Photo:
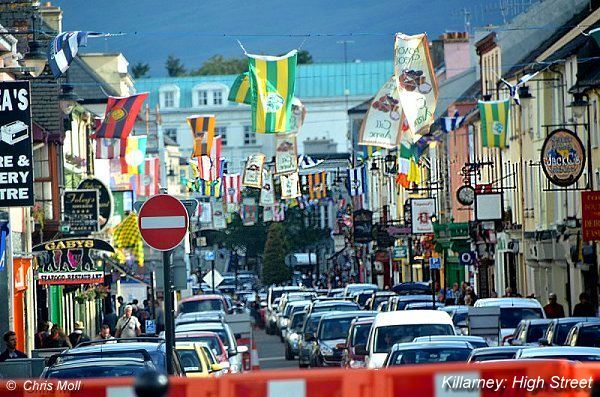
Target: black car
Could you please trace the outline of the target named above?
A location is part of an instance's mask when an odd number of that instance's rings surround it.
[[[378,306],[383,302],[388,302],[389,298],[398,295],[391,291],[373,291],[370,298],[367,302],[365,306],[365,310],[377,310]]]
[[[550,319],[537,319],[535,320],[522,320],[516,328],[512,337],[508,339],[509,345],[520,346],[537,346],[540,344],[540,340],[544,336],[551,321]]]
[[[499,346],[497,347],[493,347],[477,348],[472,351],[468,359],[468,362],[478,362],[498,360],[505,360],[514,359],[517,352],[524,348],[521,346]]]
[[[572,327],[581,322],[600,322],[600,318],[596,317],[565,317],[567,318],[552,319],[543,338],[539,341],[541,345],[559,346],[564,345],[568,334]]]
[[[566,339],[565,344],[567,346],[596,347],[596,348],[600,347],[600,322],[593,321],[595,322],[587,322],[579,323],[572,327]]]

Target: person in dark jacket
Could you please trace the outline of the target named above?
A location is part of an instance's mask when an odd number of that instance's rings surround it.
[[[50,335],[45,339],[43,344],[43,348],[65,348],[72,347],[69,340],[62,329],[59,324],[54,324],[50,331]]]
[[[548,319],[563,318],[565,315],[563,306],[557,302],[557,296],[555,293],[551,293],[548,295],[549,303],[543,308]]]
[[[69,336],[69,341],[72,347],[75,347],[81,343],[84,342],[90,341],[90,339],[88,335],[84,333],[84,325],[82,321],[76,321],[74,325],[74,330]]]
[[[38,331],[34,336],[34,345],[35,349],[39,349],[42,348],[44,340],[48,337],[50,329],[52,325],[50,322],[46,321],[41,321],[38,326]]]
[[[590,300],[590,296],[586,292],[582,292],[579,296],[580,302],[575,305],[573,312],[573,317],[597,317],[596,309]]]
[[[15,331],[8,331],[3,335],[3,339],[6,345],[6,350],[0,354],[0,363],[10,359],[28,358],[26,354],[16,349],[17,345],[17,339]]]

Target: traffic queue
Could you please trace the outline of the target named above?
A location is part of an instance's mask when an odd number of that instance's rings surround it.
[[[478,299],[473,306],[461,305],[445,305],[435,300],[428,285],[423,283],[406,283],[385,291],[372,284],[349,284],[344,289],[316,290],[294,287],[271,287],[262,304],[266,333],[279,335],[285,346],[285,359],[297,360],[299,368],[332,367],[357,368],[377,368],[416,364],[531,359],[565,359],[579,362],[600,361],[600,317],[574,317],[548,318],[542,305],[533,298],[510,297]],[[495,334],[478,335],[476,313],[491,311],[497,313],[494,326],[497,330]]]

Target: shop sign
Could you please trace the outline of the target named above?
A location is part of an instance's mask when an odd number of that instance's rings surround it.
[[[584,241],[596,241],[600,240],[600,191],[584,191],[581,196],[582,210],[582,237]]]
[[[405,246],[397,246],[393,248],[393,252],[392,254],[393,260],[398,260],[403,259],[407,257],[407,247]]]
[[[353,213],[354,241],[360,243],[367,243],[373,240],[373,236],[372,211],[366,210],[358,210]]]
[[[541,162],[542,168],[547,178],[554,184],[562,187],[566,187],[576,183],[582,174],[585,164],[585,152],[583,144],[577,135],[571,130],[561,128],[553,131],[547,136],[543,144],[541,152]]]
[[[98,221],[100,230],[103,230],[106,226],[113,213],[113,199],[110,190],[99,180],[95,178],[90,178],[81,181],[77,188],[79,190],[98,190],[98,210],[99,214]]]
[[[431,198],[425,198],[421,199],[411,199],[411,208],[412,230],[413,234],[430,234],[434,233],[433,223],[431,219],[435,212],[435,199]]]
[[[99,194],[98,190],[87,189],[85,190],[68,190],[63,193],[63,224],[65,228],[65,233],[72,235],[88,235],[99,230]]]
[[[96,250],[114,253],[114,248],[108,243],[102,240],[89,238],[71,238],[46,242],[33,247],[32,251],[36,258],[38,265],[38,283],[41,285],[72,285],[101,283],[104,279],[104,273],[102,265],[95,262],[90,254],[90,250]]]

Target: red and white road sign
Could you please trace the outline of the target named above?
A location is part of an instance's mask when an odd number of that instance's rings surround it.
[[[178,246],[184,238],[188,230],[188,214],[186,208],[180,200],[172,196],[165,194],[161,194],[152,197],[145,202],[139,210],[138,221],[138,226],[142,237],[147,245],[157,250],[164,251],[168,251]]]

